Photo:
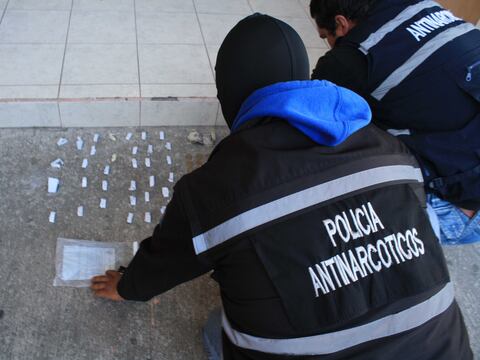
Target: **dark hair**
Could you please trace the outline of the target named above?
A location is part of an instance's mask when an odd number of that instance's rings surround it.
[[[310,7],[310,13],[312,17],[316,22],[318,27],[327,29],[331,33],[335,34],[336,27],[335,16],[340,15],[345,16],[348,20],[357,21],[366,16],[373,4],[377,0],[311,0]]]

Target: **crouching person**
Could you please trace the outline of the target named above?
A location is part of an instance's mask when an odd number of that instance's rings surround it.
[[[123,275],[113,272],[93,279],[92,288],[99,297],[145,301],[182,283],[213,270],[213,277],[220,286],[223,305],[221,318],[210,320],[206,335],[215,334],[214,327],[222,323],[222,335],[208,339],[210,358],[236,359],[381,359],[462,360],[473,359],[460,310],[456,302],[442,250],[427,218],[422,176],[417,162],[401,142],[370,124],[371,112],[366,102],[355,93],[325,81],[308,81],[309,69],[306,51],[300,38],[288,25],[271,17],[257,14],[244,19],[229,33],[219,51],[216,67],[218,95],[224,116],[232,132],[218,145],[205,165],[184,177],[176,184],[174,195],[163,220],[151,237],[143,241],[137,254]],[[214,348],[221,343],[222,350]]]

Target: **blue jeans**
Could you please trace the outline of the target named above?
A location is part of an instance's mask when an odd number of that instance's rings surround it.
[[[429,212],[430,219],[434,228],[436,223],[439,225],[440,236],[439,237],[442,244],[447,245],[458,245],[474,243],[480,241],[480,212],[476,213],[473,218],[469,219],[459,208],[452,204],[439,198],[433,194],[429,194],[427,198],[428,203],[433,210]]]
[[[207,356],[208,360],[223,360],[222,337],[221,314],[222,309],[218,308],[211,312],[208,318],[206,325],[204,326],[203,333],[204,346]]]

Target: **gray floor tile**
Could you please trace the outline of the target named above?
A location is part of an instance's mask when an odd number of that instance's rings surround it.
[[[169,13],[147,12],[137,12],[137,19],[138,39],[139,43],[152,43],[175,44],[203,44],[203,39],[201,35],[200,27],[195,13]]]
[[[8,10],[70,10],[72,4],[72,0],[10,0],[8,6]]]
[[[136,11],[146,11],[169,12],[195,12],[194,6],[192,0],[136,0]]]
[[[64,49],[65,45],[51,45],[11,44],[0,44],[0,85],[59,85]]]
[[[222,0],[195,0],[196,9],[200,13],[212,13],[235,14],[243,14],[247,15],[252,13],[252,10],[247,0],[232,0],[228,1]]]
[[[199,14],[200,23],[205,39],[207,45],[220,45],[223,41],[225,37],[228,33],[238,22],[245,17],[242,15],[234,15],[212,14]]]
[[[134,7],[134,0],[75,0],[73,8],[75,10],[92,10],[101,11],[105,10],[116,11],[133,11]]]
[[[142,84],[160,84],[164,83],[169,84],[184,84],[201,83],[199,84],[213,83],[214,81],[206,51],[204,45],[139,45],[140,69]]]
[[[57,43],[64,44],[67,33],[69,17],[69,11],[61,11],[7,10],[0,26],[0,43]]]
[[[138,70],[136,44],[69,44],[67,48],[65,60],[62,84],[74,84],[78,85],[87,84],[138,84]]]
[[[133,11],[93,11],[73,10],[70,27],[68,43],[136,43],[135,26],[135,19]]]
[[[307,14],[302,6],[298,1],[294,0],[249,0],[250,3],[254,11],[266,14],[277,17],[278,16],[301,18],[306,18]]]

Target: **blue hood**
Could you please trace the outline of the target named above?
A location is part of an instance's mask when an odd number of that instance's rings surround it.
[[[327,81],[313,80],[315,81],[297,81],[278,83],[255,91],[243,104],[232,126],[232,133],[251,119],[266,117],[272,117],[281,118],[319,144],[327,146],[336,146],[346,140],[349,136],[370,123],[371,119],[371,111],[366,101],[356,93]]]

